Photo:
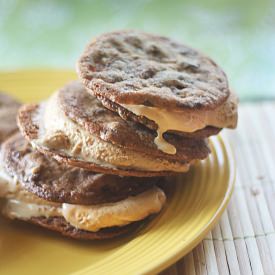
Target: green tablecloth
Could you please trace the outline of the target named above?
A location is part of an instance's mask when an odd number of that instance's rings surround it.
[[[52,67],[57,68],[73,68],[76,60],[86,43],[94,36],[100,33],[117,29],[134,28],[171,36],[201,50],[215,59],[227,72],[232,88],[240,95],[241,99],[250,99],[275,98],[275,2],[263,0],[259,1],[248,0],[242,1],[233,0],[229,1],[215,0],[200,1],[160,0],[112,1],[110,0],[84,1],[40,1],[0,0],[0,70],[12,70],[20,68]]]

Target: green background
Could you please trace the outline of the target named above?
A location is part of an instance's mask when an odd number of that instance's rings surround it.
[[[227,72],[231,86],[238,93],[242,100],[251,100],[275,98],[275,1],[239,1],[235,0],[227,1],[218,0],[196,1],[156,0],[116,1],[107,0],[99,1],[30,1],[0,0],[0,70],[12,70],[26,68],[74,68],[75,62],[86,44],[94,36],[107,31],[128,28],[141,29],[147,31],[167,35],[192,46],[211,56]]]

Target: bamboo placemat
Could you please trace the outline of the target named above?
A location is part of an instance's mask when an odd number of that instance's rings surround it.
[[[223,215],[219,223],[195,249],[174,265],[162,273],[162,275],[173,274],[185,274],[189,275],[198,274],[220,274],[224,275],[229,274],[242,274],[246,275],[253,274],[257,275],[262,274],[275,275],[275,153],[275,102],[268,102],[264,103],[245,103],[240,106],[238,130],[234,131],[224,131],[223,135],[227,137],[231,144],[235,155],[237,168],[237,175],[235,189],[231,200],[227,209]]]

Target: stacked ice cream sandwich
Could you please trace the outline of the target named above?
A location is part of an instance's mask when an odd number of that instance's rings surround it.
[[[144,220],[161,211],[166,201],[166,195],[160,186],[164,176],[186,172],[195,161],[205,159],[210,152],[207,138],[218,133],[223,127],[234,128],[237,122],[237,101],[235,96],[230,92],[225,74],[211,59],[188,47],[166,38],[134,31],[124,31],[105,34],[92,41],[85,50],[78,62],[77,69],[81,81],[71,82],[56,92],[44,102],[22,106],[18,112],[17,121],[21,133],[15,134],[2,144],[1,157],[3,178],[0,190],[5,202],[3,209],[4,215],[12,219],[25,220],[59,232],[70,237],[84,239],[105,239],[124,234],[135,229]]]

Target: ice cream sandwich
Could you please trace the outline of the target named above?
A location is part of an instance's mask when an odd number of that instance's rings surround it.
[[[110,238],[131,232],[136,228],[141,225],[144,220],[160,211],[165,203],[166,197],[164,192],[157,185],[159,178],[143,178],[121,177],[113,175],[104,175],[61,164],[33,149],[27,141],[19,134],[15,134],[3,143],[1,150],[1,177],[6,180],[0,183],[0,195],[4,200],[2,212],[7,218],[21,220],[36,224],[70,237],[80,239],[103,239]]]
[[[130,121],[125,121],[116,113],[106,109],[96,97],[88,93],[80,82],[75,81],[70,83],[52,95],[47,101],[37,105],[25,105],[19,110],[18,123],[22,133],[30,142],[38,150],[53,157],[61,162],[65,162],[71,165],[103,173],[130,176],[160,176],[187,171],[191,163],[197,160],[206,158],[210,151],[206,139],[192,139],[167,133],[165,138],[177,149],[177,153],[172,155],[159,150],[154,141],[156,133],[140,124]]]
[[[116,112],[123,118],[127,120],[131,119],[143,124],[153,130],[157,131],[155,143],[161,151],[173,155],[177,153],[177,148],[163,136],[164,133],[171,132],[192,138],[201,138],[216,134],[223,128],[235,128],[237,124],[237,98],[230,90],[227,78],[224,72],[212,59],[189,47],[168,38],[137,31],[119,31],[101,35],[92,41],[87,47],[77,63],[77,71],[86,88],[100,100],[104,106]]]

